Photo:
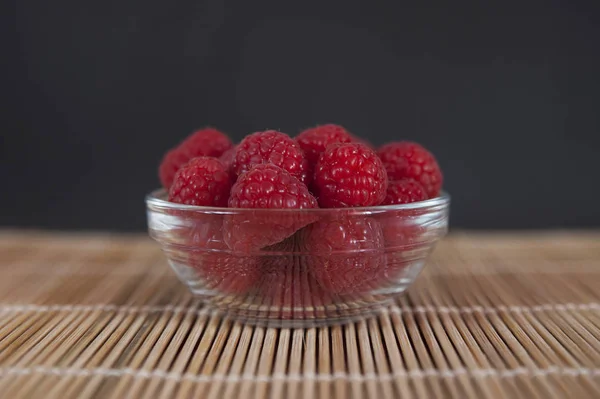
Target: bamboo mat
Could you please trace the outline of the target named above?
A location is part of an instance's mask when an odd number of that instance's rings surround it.
[[[439,244],[428,266],[405,297],[373,318],[344,326],[303,329],[283,329],[252,327],[222,319],[201,306],[174,276],[156,245],[143,236],[65,235],[0,230],[0,398],[230,398],[234,397],[275,398],[409,398],[424,397],[479,398],[600,398],[600,233],[491,234],[455,233]]]

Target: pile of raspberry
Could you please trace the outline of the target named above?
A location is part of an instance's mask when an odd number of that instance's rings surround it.
[[[159,176],[171,202],[194,206],[254,209],[302,209],[370,207],[384,205],[403,204],[430,199],[439,196],[443,180],[440,168],[434,156],[419,144],[407,141],[391,142],[376,149],[338,124],[326,124],[304,130],[293,138],[282,132],[271,130],[252,133],[236,144],[225,134],[213,127],[197,130],[165,155],[159,169]],[[235,294],[251,290],[262,281],[268,281],[267,286],[272,290],[274,276],[280,279],[290,279],[285,273],[274,272],[287,267],[259,260],[251,254],[273,247],[284,246],[291,241],[313,255],[307,266],[320,291],[340,295],[372,287],[372,280],[385,271],[385,260],[369,256],[334,259],[334,251],[353,250],[358,253],[383,248],[386,232],[374,219],[366,217],[321,218],[314,212],[271,214],[267,216],[256,213],[254,221],[242,212],[234,212],[204,234],[193,234],[196,245],[214,250],[209,263],[203,258],[202,272],[212,278],[214,285],[222,289],[227,285]],[[227,259],[214,254],[225,250]],[[235,284],[230,280],[239,272]]]

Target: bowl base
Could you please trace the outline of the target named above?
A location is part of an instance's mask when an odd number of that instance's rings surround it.
[[[336,286],[322,286],[314,279],[309,279],[310,275],[303,262],[296,262],[283,275],[285,279],[276,279],[264,278],[253,283],[250,288],[240,289],[239,284],[245,282],[243,278],[226,278],[219,280],[212,280],[197,269],[177,260],[169,259],[170,265],[194,295],[202,300],[210,311],[217,313],[226,318],[252,325],[297,328],[342,324],[353,322],[370,316],[389,305],[395,298],[403,293],[414,281],[424,266],[423,259],[397,261],[390,256],[388,264],[396,272],[386,274],[384,278],[375,279],[349,292],[335,292]]]
[[[335,315],[332,311],[324,311],[322,317],[315,317],[314,314],[307,314],[307,309],[298,310],[281,308],[268,311],[262,310],[257,312],[231,308],[229,309],[217,306],[211,301],[205,301],[207,307],[225,319],[251,326],[261,327],[282,328],[306,328],[321,327],[353,323],[373,317],[385,310],[386,307],[392,304],[393,300],[389,299],[379,303],[350,310],[338,310]]]
[[[202,300],[207,308],[226,319],[243,323],[248,325],[264,327],[291,328],[306,328],[327,326],[352,323],[369,318],[383,311],[394,302],[394,298],[401,294],[372,296],[358,300],[324,306],[307,306],[297,307],[265,305],[251,305],[238,303],[234,300],[228,302],[226,298],[222,298],[204,293],[195,293],[195,295]]]

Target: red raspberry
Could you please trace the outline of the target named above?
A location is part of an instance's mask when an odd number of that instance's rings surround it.
[[[241,295],[247,293],[256,287],[261,275],[259,258],[248,256],[239,256],[231,253],[224,241],[221,226],[221,216],[203,214],[196,217],[191,217],[186,220],[188,227],[181,228],[178,233],[183,240],[179,240],[182,246],[189,249],[189,263],[195,269],[206,288],[218,290],[223,293]]]
[[[213,128],[204,128],[196,131],[189,136],[175,148],[169,151],[162,160],[159,170],[159,176],[163,187],[168,189],[171,187],[175,174],[179,168],[193,158],[201,156],[206,156],[219,157],[226,151],[233,146],[231,140],[223,133]]]
[[[339,207],[355,207],[379,205],[385,198],[388,183],[385,169],[381,161],[373,150],[362,144],[354,143],[345,143],[343,144],[332,144],[322,153],[316,166],[313,184],[321,206],[326,208]]]
[[[302,150],[297,142],[285,134],[272,130],[254,133],[247,136],[241,141],[237,148],[233,164],[233,171],[236,176],[239,176],[252,168],[252,166],[265,163],[270,163],[284,169],[305,184],[309,182],[309,166]]]
[[[430,199],[439,195],[443,180],[442,174],[438,164],[434,156],[424,148],[418,144],[413,142],[404,141],[390,143],[383,146],[379,149],[378,154],[386,168],[390,180],[399,180],[405,178],[412,178],[423,185]]]
[[[321,153],[324,152],[328,145],[335,143],[348,143],[353,141],[349,133],[341,126],[333,124],[326,124],[305,130],[296,137],[296,140],[304,152],[310,166],[316,164]]]
[[[171,186],[173,182],[175,175],[179,168],[191,159],[178,147],[168,151],[165,155],[160,165],[159,170],[159,176],[162,186],[168,190]]]
[[[272,164],[261,164],[255,166],[248,172],[240,176],[238,180],[231,190],[231,195],[229,199],[229,206],[233,208],[295,209],[318,208],[316,200],[310,193],[304,184],[284,169]]]
[[[223,153],[219,158],[219,160],[223,163],[227,170],[231,172],[233,175],[232,168],[234,159],[237,146],[234,146]]]
[[[318,203],[304,184],[280,167],[270,164],[260,164],[255,166],[248,172],[240,176],[232,188],[229,203],[229,208],[293,209],[303,209],[318,208]],[[258,209],[253,212],[243,212],[229,215],[225,219],[224,224],[225,240],[231,249],[237,252],[246,252],[255,250],[278,243],[289,237],[301,228],[313,222],[316,216],[309,214],[301,214],[297,212],[262,212]]]
[[[386,247],[390,252],[397,251],[410,250],[414,249],[423,238],[423,234],[426,232],[426,228],[415,222],[415,218],[418,217],[418,211],[416,212],[406,210],[402,210],[397,212],[388,214],[381,222]]]
[[[198,273],[199,277],[203,279],[206,288],[218,290],[224,293],[231,294],[242,295],[251,291],[256,288],[261,277],[260,261],[258,257],[248,256],[244,256],[223,252],[212,252],[214,251],[228,249],[225,243],[221,244],[226,248],[208,248],[204,251],[196,251],[193,256],[191,265]]]
[[[200,156],[209,156],[218,158],[226,151],[231,148],[233,144],[228,136],[216,129],[209,127],[198,130],[193,133],[181,143],[179,147],[192,158]]]
[[[429,243],[431,239],[426,233],[432,228],[424,226],[422,221],[419,217],[428,211],[420,210],[397,210],[399,211],[388,212],[379,219],[383,232],[387,257],[387,277],[392,280],[399,280],[407,271],[407,267],[413,266],[424,256],[423,251],[428,251]]]
[[[307,251],[312,254],[306,259],[311,272],[319,284],[330,293],[337,294],[345,294],[358,293],[378,288],[377,286],[385,275],[385,268],[384,239],[382,230],[377,221],[371,218],[359,216],[342,216],[336,219],[321,220],[307,228],[307,236],[305,244]]]
[[[386,196],[382,204],[383,205],[403,204],[421,201],[428,199],[428,196],[423,186],[419,183],[412,179],[406,179],[391,181],[389,182]]]
[[[175,175],[174,181],[169,192],[169,201],[177,203],[189,205],[226,207],[231,187],[231,183],[229,175],[223,164],[217,158],[207,157],[196,157],[180,168]]]

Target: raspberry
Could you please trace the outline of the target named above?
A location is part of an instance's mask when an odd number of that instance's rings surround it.
[[[233,172],[237,177],[250,170],[255,165],[266,163],[270,163],[284,169],[305,184],[309,183],[309,170],[308,163],[301,148],[297,142],[285,134],[272,130],[254,133],[247,136],[241,141],[237,148],[233,164]]]
[[[232,167],[235,154],[237,146],[234,146],[223,153],[219,158],[219,159],[230,173],[233,176]]]
[[[230,176],[224,166],[218,159],[210,157],[196,157],[180,168],[175,175],[174,180],[169,192],[169,201],[182,204],[201,206],[214,206],[223,207],[227,206],[227,202],[231,186]]]
[[[247,293],[255,287],[261,275],[259,258],[248,256],[240,256],[230,253],[229,249],[223,240],[220,215],[209,215],[203,214],[197,217],[187,220],[189,227],[183,228],[181,232],[185,233],[183,244],[186,248],[190,248],[189,257],[189,262],[203,281],[206,288],[219,290],[224,293],[241,295]]]
[[[180,148],[191,158],[202,156],[209,156],[218,158],[225,152],[233,146],[233,144],[227,135],[214,128],[207,127],[203,129],[198,130],[193,133],[180,144]]]
[[[404,141],[390,143],[383,146],[379,149],[378,154],[386,168],[390,180],[399,180],[405,178],[412,178],[423,185],[429,198],[433,198],[439,195],[443,180],[442,174],[438,164],[434,156],[424,148],[418,144],[413,142]]]
[[[219,290],[224,293],[242,295],[254,289],[260,280],[261,276],[261,272],[259,258],[251,256],[240,256],[235,254],[227,253],[211,252],[217,250],[223,250],[223,248],[208,248],[204,251],[197,251],[192,258],[192,266],[203,280],[206,288]],[[227,249],[226,243],[221,243]]]
[[[406,178],[401,180],[389,181],[388,186],[387,193],[382,205],[403,204],[426,200],[428,196],[423,186],[414,180]]]
[[[321,220],[307,228],[306,249],[312,254],[307,259],[311,272],[319,284],[328,292],[339,295],[363,292],[367,290],[375,289],[385,275],[385,268],[384,239],[382,230],[377,221],[371,218],[359,216],[346,216],[342,216],[332,220]]]
[[[206,156],[219,157],[227,150],[234,145],[227,136],[214,128],[206,128],[194,132],[175,148],[169,151],[163,159],[159,168],[159,177],[164,188],[169,189],[172,185],[175,174],[181,166],[185,164],[193,158],[200,156]]]
[[[416,210],[400,210],[386,213],[384,218],[379,219],[382,227],[387,257],[387,267],[386,274],[389,279],[398,281],[406,273],[408,268],[419,262],[419,260],[424,256],[423,251],[428,251],[429,247],[426,243],[432,239],[427,234],[431,227],[423,225],[423,221],[419,217],[428,211]]]
[[[373,150],[362,144],[354,143],[346,143],[342,144],[332,144],[322,153],[316,166],[313,185],[317,195],[320,205],[327,208],[336,207],[354,207],[379,205],[385,198],[388,183],[385,169],[381,161]]]
[[[292,209],[303,209],[318,208],[318,203],[304,184],[280,167],[270,164],[260,164],[255,166],[248,172],[240,176],[232,188],[229,200],[229,208]],[[262,212],[258,209],[253,212],[245,212],[228,215],[224,221],[225,240],[231,249],[235,251],[246,252],[266,247],[280,242],[294,234],[299,229],[313,222],[316,216],[309,214],[301,214],[297,212]]]
[[[426,231],[426,228],[418,224],[414,219],[419,215],[413,215],[408,211],[399,211],[396,213],[387,214],[385,220],[380,221],[382,227],[386,248],[391,252],[396,251],[411,250],[416,247]]]
[[[255,166],[248,172],[240,176],[238,180],[231,190],[231,195],[229,199],[229,206],[236,208],[300,209],[313,208],[318,208],[316,200],[309,192],[304,184],[285,170],[273,164],[261,164]]]
[[[191,159],[182,151],[178,147],[168,151],[165,155],[160,165],[159,170],[159,176],[162,186],[168,190],[171,186],[173,182],[175,175],[179,168]]]
[[[305,130],[296,137],[296,140],[304,152],[310,166],[316,164],[321,153],[324,152],[328,145],[335,143],[348,143],[353,141],[349,133],[343,127],[333,124],[327,124]]]

